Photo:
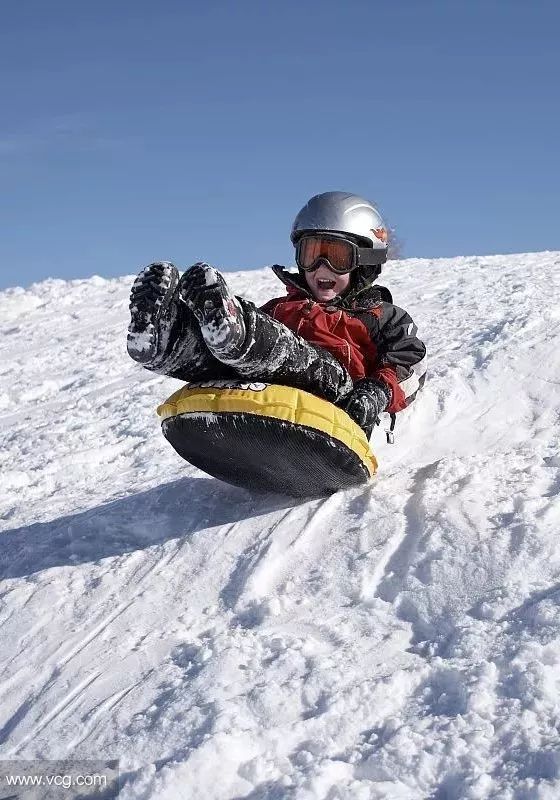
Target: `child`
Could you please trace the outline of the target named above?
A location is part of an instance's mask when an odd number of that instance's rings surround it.
[[[416,336],[417,329],[407,312],[393,305],[388,289],[374,284],[387,257],[387,233],[380,214],[372,204],[358,196],[342,192],[329,192],[312,197],[295,218],[290,237],[296,249],[297,274],[275,265],[274,272],[287,287],[287,296],[271,300],[259,310],[253,303],[232,294],[222,275],[207,264],[197,263],[181,276],[169,261],[149,265],[136,278],[131,293],[128,351],[131,357],[150,370],[186,381],[239,378],[282,384],[305,389],[343,407],[369,437],[383,410],[393,414],[408,406],[424,380],[425,346]]]

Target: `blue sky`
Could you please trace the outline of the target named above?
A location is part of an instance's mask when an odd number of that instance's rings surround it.
[[[441,256],[560,249],[560,180],[559,3],[517,0],[456,2],[292,1],[187,2],[23,0],[3,5],[0,42],[0,286],[25,285],[49,276],[65,278],[124,275],[155,259],[169,259],[184,267],[201,259],[227,270],[294,262],[288,235],[293,217],[310,195],[332,189],[350,190],[375,200],[399,233],[406,256]]]

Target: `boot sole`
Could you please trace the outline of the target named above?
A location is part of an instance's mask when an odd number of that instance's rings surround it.
[[[241,309],[223,277],[216,269],[205,263],[198,263],[185,272],[179,283],[178,291],[184,303],[197,320],[205,343],[212,353],[220,359],[238,352],[241,344],[245,339],[246,331]]]
[[[173,265],[167,262],[148,265],[138,276],[134,282],[131,290],[129,307],[131,315],[131,321],[128,328],[127,349],[130,356],[136,361],[142,363],[152,362],[158,356],[159,340],[159,322],[161,317],[166,311],[174,295],[179,279],[178,271]]]

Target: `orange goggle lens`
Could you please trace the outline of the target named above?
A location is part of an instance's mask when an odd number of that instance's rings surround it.
[[[312,271],[319,259],[325,259],[333,271],[341,274],[349,272],[356,266],[356,247],[348,240],[315,236],[304,236],[298,244],[296,258],[298,266],[305,271]]]

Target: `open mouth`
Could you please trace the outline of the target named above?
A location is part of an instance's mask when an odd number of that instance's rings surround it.
[[[318,288],[322,290],[326,290],[333,289],[335,286],[335,281],[324,279],[318,279],[317,284]]]

